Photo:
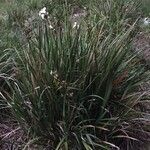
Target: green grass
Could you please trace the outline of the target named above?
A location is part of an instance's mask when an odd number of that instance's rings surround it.
[[[150,1],[148,0],[145,0],[141,1],[141,7],[142,11],[144,14],[144,15],[149,17],[150,15]]]
[[[31,28],[34,31],[29,39],[25,36],[25,43],[16,35],[12,36],[5,34],[13,30],[14,26],[24,33],[25,28],[24,21],[39,11],[36,9],[41,9],[45,4],[38,1],[23,2],[19,1],[8,10],[8,20],[4,21],[5,27],[4,41],[7,44],[1,48],[6,50],[1,52],[0,63],[1,67],[0,72],[3,85],[0,92],[2,100],[9,105],[13,115],[19,123],[22,128],[30,135],[31,142],[36,141],[48,146],[52,149],[61,150],[68,150],[72,149],[83,150],[112,149],[110,148],[121,149],[136,148],[139,142],[146,141],[146,137],[149,130],[149,123],[142,121],[143,117],[146,112],[142,112],[139,106],[146,99],[147,93],[139,96],[139,85],[149,80],[149,73],[137,60],[131,52],[131,42],[138,29],[137,24],[138,15],[136,14],[137,10],[133,2],[128,3],[123,0],[115,0],[117,1],[108,0],[107,2],[101,1],[70,1],[68,3],[61,1],[54,1],[50,4],[47,0],[47,6],[50,13],[50,18],[54,26],[55,30],[50,29],[48,20],[35,19]],[[79,29],[73,28],[69,20],[72,8],[77,5],[81,7],[86,6],[89,14],[82,20]],[[30,141],[25,147],[30,146]]]

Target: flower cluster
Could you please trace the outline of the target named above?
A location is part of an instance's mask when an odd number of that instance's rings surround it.
[[[39,16],[43,19],[47,19],[48,17],[48,12],[46,11],[46,7],[42,8],[39,12]]]
[[[144,21],[144,25],[147,25],[145,26],[150,25],[150,18],[146,17],[145,19],[144,17],[143,23]]]
[[[70,20],[72,24],[72,28],[75,29],[79,29],[81,21],[87,14],[85,10],[87,9],[85,7],[83,11],[74,13],[70,18]],[[39,11],[39,17],[43,18],[42,19],[42,20],[46,20],[48,22],[49,28],[55,30],[53,26],[52,25],[51,20],[50,22],[49,12],[48,14],[47,9],[48,8],[44,7]]]
[[[77,23],[76,20],[73,24],[73,28],[75,28],[79,29],[79,23]]]

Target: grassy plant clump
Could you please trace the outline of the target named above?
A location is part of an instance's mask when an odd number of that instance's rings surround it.
[[[63,4],[58,11],[62,11],[58,15],[55,8],[52,15],[56,15],[56,22],[53,29],[49,28],[49,23],[46,19],[38,23],[37,31],[34,36],[24,45],[8,52],[12,59],[19,74],[6,79],[7,84],[8,82],[10,93],[0,93],[8,102],[15,117],[22,127],[33,138],[38,138],[43,145],[46,143],[47,147],[51,149],[62,150],[67,150],[74,149],[78,150],[121,149],[126,149],[134,147],[138,142],[146,140],[149,132],[148,123],[144,116],[144,112],[141,112],[140,105],[146,98],[144,93],[139,93],[139,85],[149,80],[148,72],[142,66],[138,65],[135,58],[130,51],[130,43],[136,27],[136,18],[131,18],[133,9],[129,8],[123,9],[130,4],[121,1],[116,1],[108,0],[106,4],[101,1],[101,5],[97,5],[96,1],[93,5],[89,6],[89,14],[74,29],[70,21],[71,5]]]

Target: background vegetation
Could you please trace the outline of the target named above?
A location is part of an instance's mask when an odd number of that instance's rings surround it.
[[[0,42],[0,110],[3,119],[8,115],[10,119],[14,118],[26,134],[26,139],[20,147],[23,149],[28,149],[32,143],[39,145],[37,149],[43,148],[61,150],[79,150],[120,149],[125,150],[138,149],[140,144],[149,140],[150,125],[149,120],[144,116],[149,115],[142,105],[149,100],[149,93],[140,91],[140,86],[144,83],[149,81],[149,71],[139,60],[132,51],[132,39],[141,30],[140,23],[144,16],[149,15],[148,8],[148,0],[141,3],[131,0],[106,0],[92,1],[88,0],[84,1],[59,1],[61,0],[52,1],[48,0],[44,1],[30,0],[24,1],[18,0],[1,2],[0,21],[1,33]],[[43,20],[38,16],[39,10],[46,6],[49,13],[49,17]],[[81,14],[81,17],[74,20],[75,15]],[[73,27],[75,21],[79,26]],[[52,24],[53,29],[49,28]]]

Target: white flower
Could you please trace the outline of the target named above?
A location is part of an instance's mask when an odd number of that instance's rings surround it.
[[[46,7],[42,8],[39,12],[39,16],[43,19],[44,19],[48,16],[48,12],[46,11]]]
[[[84,8],[83,6],[84,10],[88,9],[84,6]]]
[[[50,23],[49,28],[52,29],[53,29],[53,27]]]
[[[147,25],[145,26],[150,25],[150,18],[146,17],[145,19],[144,17],[144,25]]]
[[[41,9],[41,13],[46,13],[46,7],[44,7]]]
[[[45,19],[45,14],[42,14],[40,15],[42,19]]]
[[[73,28],[77,28],[78,29],[79,28],[79,24],[75,21],[73,25]]]
[[[81,16],[77,13],[78,14],[74,14],[73,17],[77,17]]]
[[[51,75],[53,75],[53,71],[51,69],[50,74]]]

